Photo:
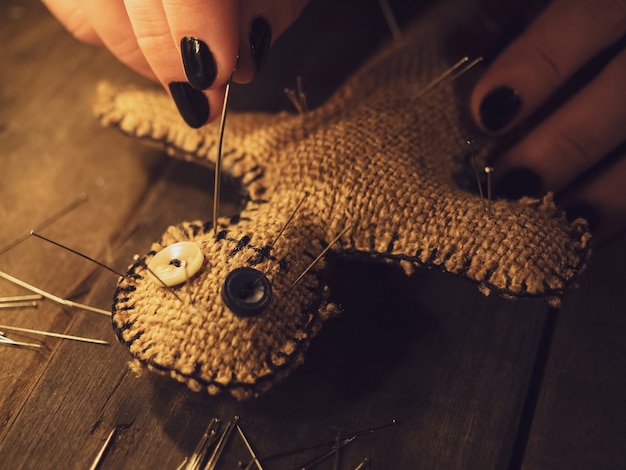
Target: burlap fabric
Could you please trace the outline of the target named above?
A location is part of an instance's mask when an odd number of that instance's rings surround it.
[[[224,140],[224,169],[242,181],[250,197],[239,218],[219,220],[219,234],[215,236],[210,222],[194,221],[170,227],[159,242],[120,279],[113,306],[113,326],[120,340],[140,362],[186,383],[190,388],[214,394],[226,389],[239,399],[258,395],[302,362],[305,349],[324,321],[338,310],[328,299],[323,258],[296,286],[291,286],[298,275],[344,228],[351,227],[331,249],[338,254],[358,254],[401,264],[409,272],[416,266],[437,267],[475,282],[486,294],[493,291],[512,297],[545,297],[555,304],[574,279],[588,257],[590,237],[583,219],[568,223],[548,196],[540,200],[493,201],[490,217],[479,195],[458,186],[454,176],[461,156],[468,152],[453,90],[448,85],[423,95],[425,87],[450,64],[444,59],[439,13],[426,15],[397,42],[391,43],[354,74],[324,105],[303,115],[229,114]],[[160,92],[132,90],[121,91],[102,84],[96,111],[102,122],[130,134],[162,144],[171,155],[198,161],[214,160],[218,129],[217,123],[195,131],[183,123],[169,97]],[[254,267],[272,283],[273,300],[260,316],[245,319],[232,313],[222,302],[221,291],[227,274],[240,266]],[[168,290],[149,280],[144,266],[160,249],[183,239],[196,242],[206,257],[201,271],[181,286]],[[271,245],[305,192],[311,193],[277,242]]]

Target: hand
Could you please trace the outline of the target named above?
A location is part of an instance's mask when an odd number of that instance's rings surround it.
[[[271,43],[298,17],[307,0],[42,0],[47,7],[74,36],[87,43],[106,46],[119,60],[146,77],[157,80],[169,91],[184,119],[191,127],[200,127],[220,114],[224,97],[224,88],[234,71],[233,80],[242,83],[251,81],[264,65]]]
[[[587,218],[598,239],[605,239],[626,227],[626,47],[626,3],[622,0],[554,0],[521,35],[502,52],[490,66],[473,91],[471,101],[472,115],[482,129],[491,134],[501,134],[517,127],[551,97],[559,88],[582,68],[591,68],[592,76],[588,81],[577,80],[578,88],[548,116],[539,120],[532,116],[534,128],[495,162],[496,192],[505,197],[537,196],[549,190],[555,192],[558,204],[564,208],[570,217],[581,215]],[[609,55],[600,65],[598,55]]]

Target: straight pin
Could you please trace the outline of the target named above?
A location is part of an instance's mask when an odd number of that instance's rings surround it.
[[[229,441],[233,430],[236,425],[239,418],[238,416],[235,416],[231,422],[229,422],[226,428],[220,438],[211,456],[204,469],[205,470],[214,470],[223,452],[225,447]]]
[[[9,296],[1,297],[0,299],[0,303],[8,302],[13,302],[32,301],[41,300],[43,297],[40,295],[32,294],[34,295],[29,295]]]
[[[273,460],[282,458],[316,449],[323,447],[336,445],[336,439],[331,441],[326,441],[304,447],[273,454],[263,457],[263,461]],[[398,421],[394,419],[391,422],[373,427],[352,432],[349,436],[353,438],[357,438],[364,435],[371,434],[379,430],[389,427],[397,425]]]
[[[29,234],[68,251],[102,267],[119,277],[125,278],[129,275],[120,272],[109,266],[76,250],[75,250],[60,243],[47,238],[39,234],[32,230]],[[178,301],[184,304],[182,300],[173,290],[170,286],[167,286],[153,270],[152,271],[147,265],[146,268],[165,288],[171,292]]]
[[[333,467],[333,470],[339,470],[340,458],[339,448],[340,438],[340,434],[338,430],[336,437],[335,451],[335,455]]]
[[[40,348],[41,346],[40,344],[23,342],[13,340],[5,336],[5,333],[2,331],[0,331],[0,344],[5,344],[15,346]]]
[[[470,152],[473,169],[477,184],[478,189],[480,196],[482,205],[484,211],[485,207],[485,199],[479,174],[475,156],[472,145],[472,141],[468,140],[466,142],[469,148]]]
[[[352,437],[344,439],[330,450],[326,452],[306,463],[301,466],[301,470],[306,470],[310,469],[331,457],[336,453],[342,448],[346,446],[355,440],[357,436],[352,436]]]
[[[480,57],[470,61],[469,56],[465,56],[451,67],[433,80],[423,89],[416,95],[416,98],[422,97],[442,83],[448,83],[453,81],[468,71],[484,59]]]
[[[225,128],[229,95],[234,73],[234,71],[230,78],[226,84],[223,107],[222,110],[219,127],[219,133],[217,149],[217,154],[215,166],[214,189],[213,219],[214,231],[214,236],[217,236],[218,232],[218,228],[217,224],[220,200],[220,191],[221,171],[222,155],[223,139]]]
[[[401,38],[401,32],[395,16],[391,7],[387,0],[379,0],[379,5],[381,9],[387,23],[393,38],[395,41],[399,41]]]
[[[84,254],[64,245],[60,243],[47,238],[35,232],[35,230],[31,230],[30,234],[36,237],[54,245],[68,251],[96,264],[101,267],[106,269],[119,277],[127,277],[118,271],[107,265]]]
[[[36,301],[17,301],[15,302],[1,302],[0,305],[0,309],[5,309],[26,308],[34,308],[38,305]]]
[[[487,166],[484,170],[487,175],[487,189],[488,211],[488,217],[491,218],[491,212],[492,192],[492,176],[491,176],[495,168]]]
[[[104,443],[99,452],[95,458],[91,466],[90,465],[90,470],[94,470],[98,469],[102,462],[103,458],[111,443],[113,438],[117,431],[117,427],[115,427],[110,433]]]
[[[34,334],[76,341],[94,344],[108,345],[111,344],[107,341],[96,339],[63,334],[32,329],[4,325],[0,325],[0,328],[11,331]]]
[[[289,288],[291,289],[297,285],[302,279],[313,267],[330,249],[352,226],[348,224],[327,246],[305,269],[296,279]]]
[[[87,200],[87,196],[85,193],[81,193],[77,198],[61,209],[37,225],[34,230],[40,230],[50,225],[85,202]],[[0,255],[1,255],[18,245],[30,237],[30,232],[19,236],[0,248]]]
[[[296,91],[285,87],[284,92],[290,101],[300,115],[305,115],[308,111],[308,105],[306,95],[303,90],[302,85],[302,81],[301,76],[296,76]]]
[[[0,270],[0,277],[5,279],[15,284],[42,296],[59,304],[84,310],[105,315],[110,316],[110,312],[105,310],[78,303],[70,300],[64,299],[49,293],[16,278]]]
[[[247,469],[249,469],[252,465],[256,465],[258,470],[263,470],[263,468],[250,443],[249,442],[240,426],[236,423],[236,428],[240,436],[252,458],[252,461],[248,465]]]
[[[270,245],[269,244],[270,249],[273,248],[276,243],[287,227],[291,222],[302,205],[306,199],[310,194],[307,190],[304,195],[301,199],[292,213],[281,229],[276,237]]]
[[[212,444],[214,444],[217,436],[217,431],[219,424],[219,420],[216,416],[210,422],[202,437],[198,443],[194,452],[184,467],[184,470],[198,470],[206,458],[207,453]]]

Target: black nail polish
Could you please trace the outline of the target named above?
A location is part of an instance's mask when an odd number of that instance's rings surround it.
[[[576,204],[566,209],[565,212],[566,218],[570,223],[579,218],[583,218],[587,221],[590,232],[595,232],[600,225],[600,218],[597,212],[591,207],[585,204]]]
[[[169,85],[169,90],[180,113],[183,118],[188,125],[193,128],[201,128],[208,120],[210,112],[209,103],[205,95],[200,91],[195,89],[185,82],[171,82]]]
[[[488,130],[492,132],[496,132],[501,130],[509,124],[517,114],[521,108],[521,98],[514,89],[504,86],[493,90],[484,97],[480,105],[479,110],[480,119],[483,126]]]
[[[193,37],[184,37],[180,42],[182,60],[187,79],[192,86],[200,91],[209,88],[214,82],[217,75],[217,67],[212,53],[206,44],[202,41]]]
[[[254,61],[256,69],[257,75],[263,67],[267,59],[272,37],[272,33],[270,25],[266,19],[260,16],[254,18],[251,24],[250,31],[249,40],[252,57]]]
[[[516,200],[522,197],[537,197],[541,195],[543,191],[543,183],[539,175],[530,169],[521,168],[512,171],[504,175],[496,184],[494,190],[494,195],[498,198],[510,200]]]

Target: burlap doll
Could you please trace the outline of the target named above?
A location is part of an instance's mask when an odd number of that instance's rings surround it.
[[[590,237],[583,219],[569,224],[553,204],[550,194],[541,200],[493,201],[489,213],[477,192],[458,187],[455,177],[462,156],[467,154],[466,134],[458,113],[459,104],[449,83],[429,90],[434,78],[450,66],[441,50],[444,39],[440,10],[426,15],[364,65],[325,104],[304,114],[229,114],[224,137],[223,169],[242,181],[249,198],[239,217],[220,219],[216,231],[211,221],[182,222],[169,228],[158,243],[119,280],[113,307],[113,326],[120,341],[143,364],[187,384],[192,390],[206,390],[212,395],[226,389],[240,400],[258,395],[299,365],[311,340],[326,319],[339,311],[329,298],[323,257],[302,277],[303,271],[326,249],[345,255],[364,255],[377,260],[401,264],[408,273],[415,267],[436,267],[475,282],[484,293],[495,292],[510,297],[545,297],[554,304],[575,279],[588,255]],[[215,160],[218,124],[190,130],[179,116],[170,98],[161,92],[131,90],[120,91],[103,84],[96,112],[104,124],[120,128],[123,132],[162,144],[170,155],[205,163]]]

